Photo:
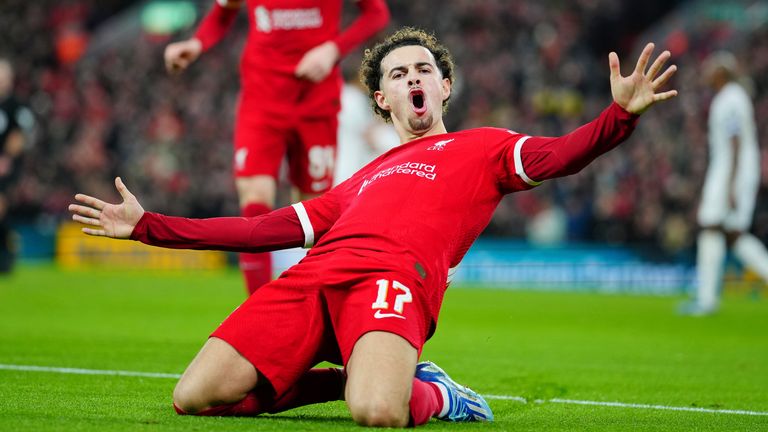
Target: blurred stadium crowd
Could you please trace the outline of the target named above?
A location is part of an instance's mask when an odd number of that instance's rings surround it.
[[[629,143],[598,160],[582,174],[542,185],[531,193],[511,195],[499,208],[486,234],[520,237],[543,243],[566,240],[630,243],[646,247],[654,256],[673,257],[690,252],[696,233],[695,214],[707,161],[706,118],[711,92],[700,83],[698,65],[713,48],[731,48],[743,62],[753,92],[757,119],[768,118],[768,27],[764,23],[743,34],[730,2],[584,0],[572,1],[439,0],[389,1],[394,27],[413,25],[433,30],[452,50],[459,66],[457,86],[446,121],[449,131],[491,124],[537,135],[560,135],[595,117],[609,102],[607,52],[617,50],[623,59],[633,58],[637,44],[649,39],[672,52],[679,71],[673,85],[682,96],[646,114]],[[111,179],[120,174],[150,210],[196,217],[238,214],[231,172],[231,132],[238,87],[237,64],[248,23],[242,15],[234,32],[182,77],[169,78],[163,70],[162,53],[165,43],[189,34],[161,35],[141,30],[137,10],[147,3],[116,0],[40,1],[4,0],[0,6],[0,53],[10,57],[17,71],[16,95],[28,104],[38,117],[38,131],[27,156],[23,177],[13,197],[17,222],[43,217],[63,218],[75,191],[116,198]],[[768,152],[763,150],[763,179],[754,228],[759,238],[768,239]],[[693,3],[709,18],[690,23],[683,18]],[[758,120],[760,141],[768,144],[768,125]],[[345,70],[354,71],[360,58],[354,55],[344,63]],[[212,0],[193,2],[203,14]]]

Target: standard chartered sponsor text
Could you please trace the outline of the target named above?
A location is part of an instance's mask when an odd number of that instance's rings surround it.
[[[369,185],[373,182],[381,178],[389,176],[394,174],[411,175],[433,181],[436,179],[436,165],[416,162],[405,162],[394,166],[383,169],[374,175],[369,179],[365,179],[362,184],[358,193],[359,194]]]

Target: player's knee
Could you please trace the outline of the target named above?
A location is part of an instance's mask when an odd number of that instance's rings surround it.
[[[243,177],[236,179],[236,186],[241,208],[255,203],[267,205],[269,207],[273,207],[275,202],[276,186],[275,180],[268,176],[255,176],[253,177]]]
[[[177,384],[173,393],[173,401],[174,407],[179,414],[196,415],[212,407],[236,402],[242,400],[246,395],[248,391],[243,391],[242,386],[220,381],[212,382],[187,377],[183,377]]]
[[[229,395],[226,395],[221,388],[211,388],[199,385],[192,380],[186,380],[182,379],[177,384],[173,393],[173,403],[177,413],[187,415],[194,415],[210,407],[213,401],[227,400]]]
[[[192,387],[182,380],[177,383],[173,393],[173,406],[177,413],[181,415],[195,414],[204,408],[200,402],[200,395],[196,393]]]
[[[379,397],[368,397],[347,401],[353,420],[358,424],[362,426],[375,427],[402,427],[407,426],[409,418],[409,412],[407,404],[398,403],[394,401]]]

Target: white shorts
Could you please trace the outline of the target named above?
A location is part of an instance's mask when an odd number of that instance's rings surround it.
[[[734,231],[747,231],[751,227],[758,188],[758,183],[744,185],[745,182],[733,192],[736,206],[732,209],[727,189],[728,183],[720,181],[715,182],[713,178],[708,177],[704,187],[702,198],[698,213],[698,224],[703,227],[720,226],[727,230]]]

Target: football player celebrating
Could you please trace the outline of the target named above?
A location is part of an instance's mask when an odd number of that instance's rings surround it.
[[[479,394],[457,384],[432,362],[417,363],[423,346],[435,331],[449,268],[456,266],[488,222],[504,194],[527,190],[545,180],[576,173],[597,157],[623,142],[632,132],[640,114],[654,104],[676,96],[676,90],[660,90],[677,69],[673,65],[661,72],[671,53],[665,51],[651,62],[653,44],[645,46],[630,76],[621,76],[617,54],[609,54],[610,80],[613,102],[593,121],[562,137],[536,137],[505,129],[483,128],[447,133],[442,115],[450,97],[454,75],[451,55],[434,37],[418,29],[404,28],[366,52],[360,73],[377,113],[392,121],[403,143],[368,164],[349,179],[319,197],[254,218],[183,219],[146,212],[118,178],[115,182],[125,202],[115,205],[79,193],[70,209],[75,220],[95,226],[83,230],[92,235],[133,239],[157,246],[258,251],[303,245],[311,248],[306,258],[250,297],[216,329],[182,376],[173,395],[178,412],[201,415],[253,415],[303,403],[302,394],[313,391],[304,385],[311,367],[322,359],[344,365],[347,379],[328,389],[343,394],[354,421],[361,425],[395,427],[424,424],[432,417],[454,421],[492,420],[491,409]]]

